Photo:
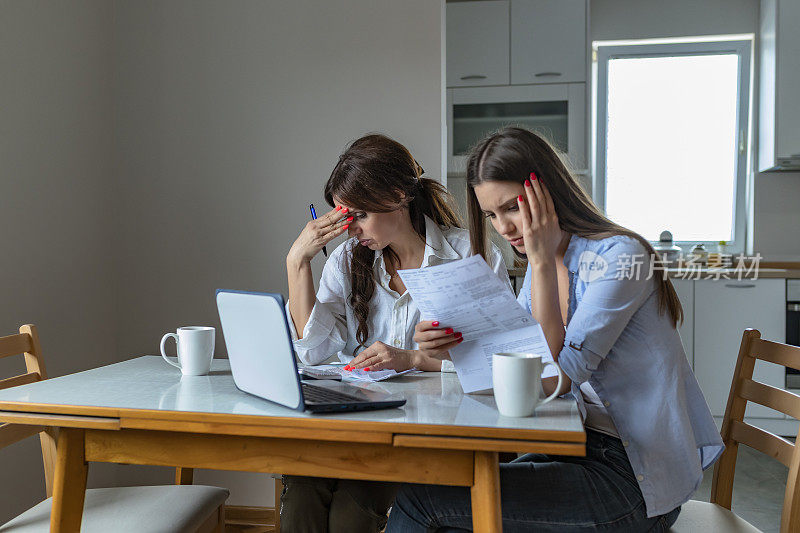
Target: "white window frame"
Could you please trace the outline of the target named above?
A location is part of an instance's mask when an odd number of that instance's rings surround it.
[[[752,96],[751,79],[751,69],[752,39],[741,39],[738,35],[736,39],[722,40],[636,44],[638,43],[605,45],[596,42],[596,81],[594,157],[593,197],[596,204],[604,211],[606,203],[606,161],[608,74],[608,63],[610,59],[629,58],[646,58],[666,56],[734,54],[739,57],[739,67],[737,93],[738,104],[736,122],[738,143],[735,167],[735,203],[733,211],[733,239],[728,242],[728,249],[734,253],[744,253],[747,227],[746,195],[750,145],[750,105]],[[677,245],[688,248],[695,244],[716,245],[718,241],[675,241]]]

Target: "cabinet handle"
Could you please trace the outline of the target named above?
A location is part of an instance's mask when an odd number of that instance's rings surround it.
[[[541,72],[535,74],[535,77],[555,77],[560,76],[563,74],[559,72]]]
[[[750,284],[739,284],[727,283],[723,286],[730,288],[742,288],[740,289],[749,288],[755,288],[757,284],[748,283]]]
[[[790,312],[800,312],[800,304],[787,304],[787,311]]]
[[[473,75],[469,75],[463,76],[460,77],[461,80],[474,80],[485,79],[488,77],[484,75],[474,74]]]

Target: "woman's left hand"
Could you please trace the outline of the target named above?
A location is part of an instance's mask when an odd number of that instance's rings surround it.
[[[536,177],[535,173],[531,173],[530,179],[526,180],[524,185],[525,193],[518,198],[519,207],[522,215],[524,244],[528,261],[534,263],[541,261],[548,261],[554,258],[562,236],[552,198],[544,185]]]
[[[407,350],[394,347],[379,341],[377,341],[365,349],[349,363],[346,369],[360,369],[372,371],[390,369],[401,371],[410,369],[416,367],[418,356],[418,352],[414,350]]]

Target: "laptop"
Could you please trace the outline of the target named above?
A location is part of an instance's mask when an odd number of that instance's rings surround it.
[[[292,409],[317,413],[368,410],[399,407],[407,402],[401,395],[392,395],[368,390],[331,380],[318,380],[312,385],[300,380],[283,298],[280,294],[264,293],[219,289],[216,293],[216,300],[234,382],[240,390]]]

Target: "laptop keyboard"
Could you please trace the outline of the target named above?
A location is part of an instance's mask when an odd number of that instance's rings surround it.
[[[367,402],[367,400],[348,394],[335,391],[301,382],[304,399],[306,403],[319,403],[323,404],[334,403],[340,403]]]

